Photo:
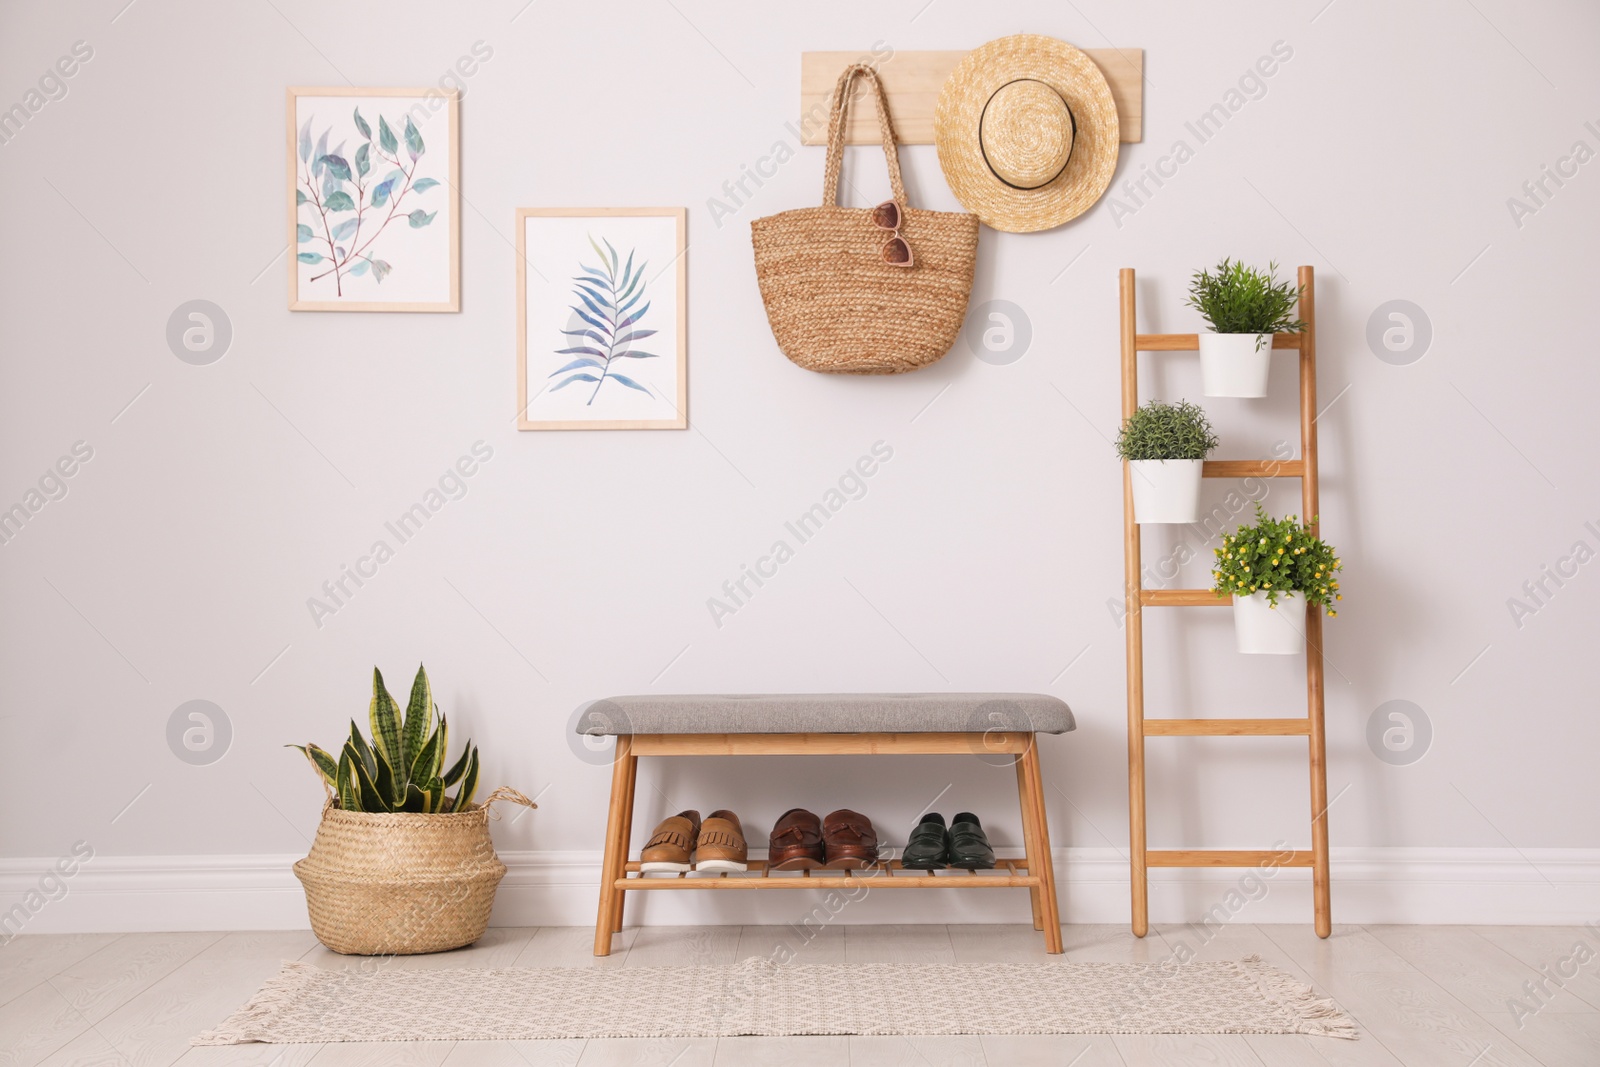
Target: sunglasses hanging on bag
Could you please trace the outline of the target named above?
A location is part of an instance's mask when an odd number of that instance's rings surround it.
[[[874,225],[882,229],[892,231],[892,235],[883,246],[881,254],[884,262],[897,267],[914,267],[914,259],[909,244],[899,232],[902,221],[902,212],[899,204],[892,199],[878,205],[872,210],[871,219]]]

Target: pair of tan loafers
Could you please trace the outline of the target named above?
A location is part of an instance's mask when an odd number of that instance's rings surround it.
[[[664,820],[658,825],[641,853],[640,872],[734,871],[740,872],[748,870],[747,846],[738,817],[733,812],[723,809],[712,812],[703,822],[697,810],[686,810]]]

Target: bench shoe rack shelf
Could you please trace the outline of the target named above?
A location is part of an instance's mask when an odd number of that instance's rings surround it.
[[[1036,733],[991,730],[982,732],[873,733],[634,734],[617,736],[594,949],[596,957],[610,954],[614,933],[622,932],[625,895],[643,891],[722,890],[825,890],[867,886],[870,890],[1026,888],[1030,895],[1034,929],[1043,933],[1047,953],[1063,952]],[[639,873],[639,861],[628,858],[639,760],[642,756],[949,755],[956,754],[1006,755],[1015,766],[1026,858],[996,860],[997,868],[986,871],[943,870],[939,872],[903,869],[897,859],[859,870],[768,871],[764,860],[750,860],[747,873],[714,872],[668,875]]]
[[[1147,607],[1218,607],[1232,604],[1209,589],[1143,589],[1140,527],[1135,523],[1131,469],[1124,461],[1124,495],[1127,694],[1130,809],[1132,932],[1142,938],[1148,931],[1148,868],[1153,867],[1203,868],[1272,866],[1305,867],[1312,869],[1315,932],[1328,938],[1331,928],[1321,608],[1308,604],[1305,617],[1307,715],[1293,718],[1145,718],[1142,610]],[[1307,738],[1310,776],[1311,844],[1310,850],[1152,850],[1147,847],[1145,742],[1148,737],[1294,736]],[[1317,535],[1318,498],[1316,376],[1316,334],[1313,268],[1298,268],[1299,316],[1307,326],[1302,334],[1274,334],[1272,349],[1298,353],[1300,442],[1299,460],[1206,461],[1202,475],[1212,478],[1275,477],[1301,479],[1302,517]],[[1121,405],[1124,421],[1138,408],[1138,353],[1143,352],[1181,352],[1198,350],[1197,334],[1141,334],[1137,332],[1135,272],[1127,267],[1120,274]]]

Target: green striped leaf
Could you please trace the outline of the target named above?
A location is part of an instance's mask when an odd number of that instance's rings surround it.
[[[404,782],[400,780],[387,760],[381,752],[376,752],[376,774],[374,778],[375,786],[387,805],[391,809],[400,803],[404,794]]]
[[[429,806],[425,809],[430,813],[438,813],[444,810],[446,800],[444,787],[442,781],[437,777],[429,780],[422,792],[428,799]]]
[[[404,766],[399,722],[396,702],[386,689],[381,673],[375,666],[373,674],[373,694],[369,708],[369,720],[374,743],[389,760],[392,766]]]
[[[432,719],[434,707],[430,684],[423,665],[419,664],[419,669],[414,680],[405,716],[402,734],[402,755],[400,766],[410,769],[432,728]]]
[[[359,806],[356,810],[367,812],[387,812],[392,810],[388,800],[379,793],[373,775],[369,773],[354,751],[353,745],[347,744],[347,750],[351,755],[356,796]]]
[[[432,799],[413,783],[407,783],[406,794],[400,810],[409,813],[427,813]]]
[[[440,778],[445,768],[445,762],[447,755],[448,735],[441,718],[440,728],[436,733],[438,743],[434,755],[434,760],[430,775],[434,778]]]
[[[306,756],[308,760],[324,781],[331,787],[336,789],[337,779],[337,763],[327,752],[314,744],[302,745],[293,745],[285,746],[296,749]]]
[[[409,782],[421,785],[437,775],[438,749],[440,738],[438,731],[434,731],[426,740],[409,769]]]
[[[357,761],[351,757],[349,746],[347,744],[341,754],[336,776],[336,790],[340,808],[347,811],[361,811],[359,798],[355,783],[354,766]]]
[[[467,765],[463,774],[462,781],[451,810],[458,812],[468,810],[477,787],[479,772],[479,762],[476,748],[469,746]]]
[[[369,777],[376,778],[377,770],[376,754],[366,740],[360,733],[356,724],[352,719],[350,739],[348,743],[353,747],[354,755]]]
[[[453,786],[460,781],[465,771],[469,757],[473,749],[470,739],[458,760],[447,770],[442,773],[442,780],[445,786]],[[443,722],[440,727],[443,729]]]

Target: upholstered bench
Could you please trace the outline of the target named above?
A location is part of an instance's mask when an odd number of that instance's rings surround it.
[[[844,694],[624,696],[595,701],[579,709],[578,734],[617,737],[596,930],[595,956],[609,955],[613,934],[622,929],[625,894],[643,890],[728,889],[830,889],[858,887],[870,879],[870,888],[1028,888],[1035,929],[1043,931],[1048,953],[1062,952],[1059,920],[1036,735],[1074,730],[1072,712],[1062,700],[1043,694],[970,693],[962,694]],[[644,876],[629,855],[638,760],[642,756],[767,755],[907,755],[971,754],[990,764],[1015,765],[1023,827],[1025,859],[999,859],[994,871],[907,871],[894,859],[860,871],[770,873],[764,861],[752,860],[744,874]]]

